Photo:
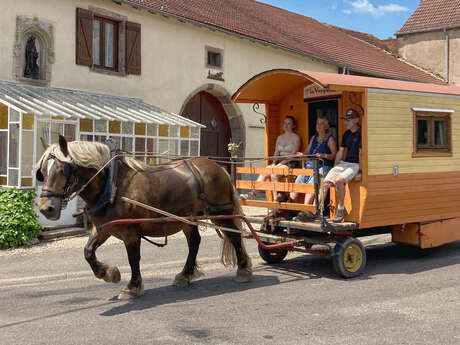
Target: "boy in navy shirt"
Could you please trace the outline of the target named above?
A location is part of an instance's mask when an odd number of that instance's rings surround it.
[[[335,166],[330,170],[325,179],[323,184],[324,188],[324,195],[327,195],[329,188],[334,184],[338,195],[338,207],[333,222],[341,222],[345,215],[344,203],[345,191],[345,184],[349,182],[355,177],[361,174],[361,128],[359,125],[360,115],[355,109],[349,109],[343,118],[347,130],[343,135],[340,149],[337,153],[335,160]],[[347,150],[345,159],[343,159],[345,149]]]

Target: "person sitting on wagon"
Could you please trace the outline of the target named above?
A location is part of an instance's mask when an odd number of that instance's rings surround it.
[[[286,156],[295,155],[299,151],[301,143],[299,135],[294,132],[296,128],[296,119],[292,116],[289,115],[285,117],[283,124],[284,133],[278,136],[276,142],[274,156]],[[276,159],[269,165],[265,168],[293,168],[297,167],[297,161],[286,158],[279,158],[281,159]],[[269,179],[273,182],[279,181],[279,175],[262,174],[257,178],[256,182],[262,182]],[[253,189],[248,195],[242,195],[242,197],[249,199],[255,199],[258,191]],[[273,197],[276,201],[278,198],[278,194]]]
[[[329,131],[330,126],[329,119],[324,116],[318,116],[316,122],[316,134],[312,137],[306,150],[304,153],[298,152],[298,155],[306,155],[313,156],[319,159],[319,171],[322,176],[326,176],[333,166],[337,151],[337,145],[333,135]],[[315,183],[314,176],[304,176],[300,175],[296,178],[295,183],[313,184]],[[314,194],[312,193],[305,194],[304,204],[314,204]],[[314,169],[313,160],[307,160],[304,165],[304,169]],[[306,217],[313,218],[314,214],[310,212],[300,212],[298,217]],[[290,201],[294,201],[298,196],[299,193],[295,192],[290,192]]]
[[[355,109],[349,109],[343,118],[347,130],[343,135],[340,149],[337,153],[335,160],[335,165],[329,172],[325,178],[323,184],[323,195],[326,195],[330,187],[334,184],[337,191],[338,197],[338,204],[336,213],[333,222],[337,223],[343,221],[346,212],[344,207],[345,189],[345,184],[351,181],[353,178],[360,179],[361,173],[361,148],[362,144],[361,137],[361,128],[359,124],[360,118],[360,114]],[[343,158],[345,149],[347,150],[344,161]]]

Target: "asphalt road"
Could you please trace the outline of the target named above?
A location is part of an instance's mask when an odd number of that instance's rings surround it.
[[[215,235],[203,239],[200,256],[206,276],[196,281],[189,288],[177,288],[170,285],[185,257],[184,239],[173,239],[167,249],[157,249],[144,246],[142,260],[146,295],[132,302],[118,301],[116,297],[128,278],[127,270],[122,270],[122,283],[116,285],[103,282],[91,276],[79,246],[48,248],[12,255],[0,255],[0,344],[30,345],[39,344],[304,344],[460,344],[460,242],[424,252],[390,244],[367,247],[368,262],[365,274],[355,279],[343,280],[335,276],[328,259],[307,255],[290,255],[284,263],[272,266],[266,265],[259,259],[254,259],[254,277],[250,283],[241,284],[234,281],[235,271],[224,268],[216,261],[219,242]],[[100,255],[108,262],[126,266],[126,257],[121,246],[110,242]],[[256,248],[251,241],[248,248],[255,258]]]

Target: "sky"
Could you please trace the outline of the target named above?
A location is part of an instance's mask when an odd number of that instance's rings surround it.
[[[349,29],[372,34],[381,39],[386,39],[394,36],[394,33],[398,31],[416,9],[418,7],[420,0],[257,0],[259,1],[313,18],[319,21]]]

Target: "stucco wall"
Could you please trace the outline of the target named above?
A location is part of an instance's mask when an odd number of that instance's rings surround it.
[[[439,75],[446,79],[446,43],[444,31],[440,30],[434,31],[402,35],[398,37],[399,54],[408,61]],[[457,57],[460,56],[460,29],[448,30],[450,46],[449,81],[452,84],[460,84],[460,62]]]
[[[197,90],[219,85],[219,90],[226,90],[229,95],[233,94],[243,83],[256,74],[268,69],[277,68],[289,68],[320,71],[337,72],[337,67],[305,57],[229,35],[154,14],[125,5],[120,6],[109,0],[77,1],[72,0],[23,0],[15,2],[8,1],[8,5],[2,5],[0,28],[2,34],[0,38],[0,80],[13,80],[13,52],[17,15],[34,16],[53,24],[54,30],[55,62],[52,66],[52,75],[51,86],[100,92],[109,94],[142,98],[147,102],[176,113],[180,112],[186,100]],[[77,7],[88,8],[88,6],[97,6],[128,17],[129,21],[140,23],[142,30],[142,74],[138,76],[130,75],[123,77],[106,75],[90,71],[88,67],[75,65],[75,13]],[[235,105],[237,112],[243,114],[246,133],[246,155],[256,156],[263,155],[264,131],[260,128],[252,128],[260,124],[260,116],[252,112],[252,105]],[[208,71],[204,64],[205,45],[223,49],[224,53],[223,82],[207,79]]]

